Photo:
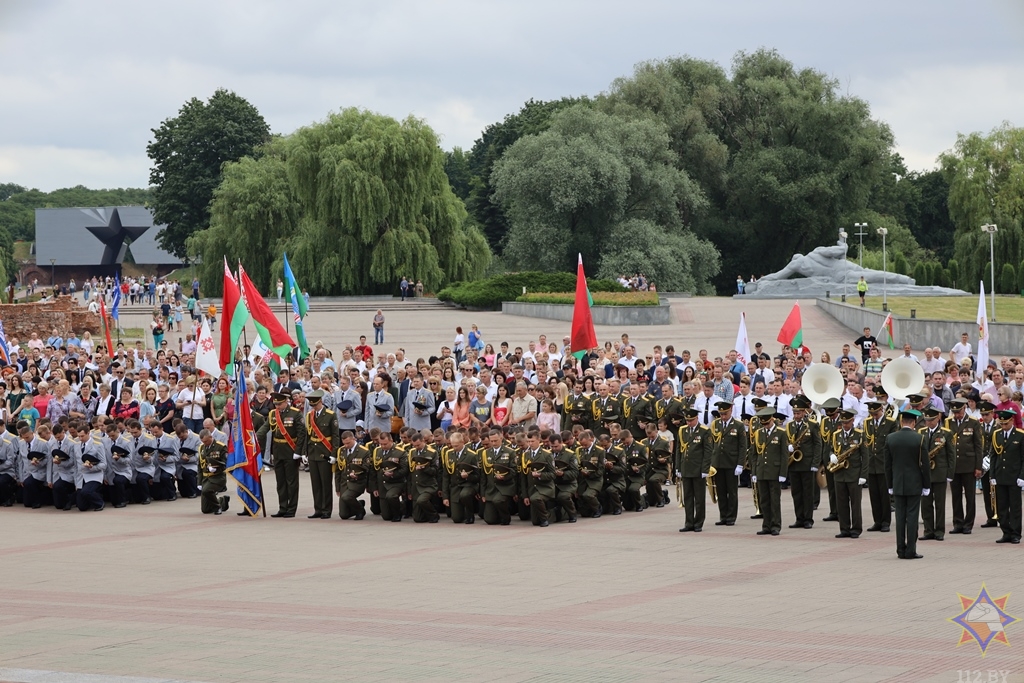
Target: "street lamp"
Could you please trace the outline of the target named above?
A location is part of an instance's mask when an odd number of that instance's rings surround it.
[[[51,268],[51,285],[54,286],[56,285],[54,272],[56,259],[54,258],[50,258]]]
[[[990,283],[991,297],[991,311],[990,322],[996,322],[995,301],[994,266],[994,235],[998,230],[996,224],[986,224],[981,226],[981,230],[989,235],[990,241],[990,275],[991,279]]]
[[[847,266],[844,266],[844,290],[842,300],[845,303],[847,299],[847,285],[848,263],[847,259]],[[844,243],[845,243],[848,237],[848,233],[845,230],[841,229],[839,231],[839,236]]]
[[[868,223],[855,223],[855,228],[859,229],[856,234],[859,238],[860,243],[859,250],[859,265],[862,270],[863,268],[863,236],[867,234],[866,230],[868,227]]]
[[[887,301],[887,295],[886,291],[887,281],[886,243],[887,229],[883,227],[877,229],[877,233],[882,237],[883,247],[883,303],[882,310],[888,312]]]

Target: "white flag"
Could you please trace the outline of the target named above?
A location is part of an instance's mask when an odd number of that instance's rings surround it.
[[[986,309],[984,283],[981,281],[980,286],[979,303],[977,317],[977,321],[979,333],[979,337],[976,361],[977,361],[976,372],[980,383],[984,385],[984,374],[989,362],[989,332]]]
[[[204,317],[199,328],[196,345],[196,354],[195,365],[197,369],[201,370],[214,378],[219,378],[222,373],[219,362],[219,356],[209,326],[207,319]]]
[[[745,321],[745,313],[741,312],[741,314],[735,348],[738,354],[738,359],[745,367],[751,360],[751,354],[747,331]]]

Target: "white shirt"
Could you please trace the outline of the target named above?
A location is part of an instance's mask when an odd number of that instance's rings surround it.
[[[963,360],[971,355],[972,349],[972,345],[969,343],[965,344],[961,343],[957,343],[951,350],[955,362],[959,365]]]
[[[929,361],[927,358],[920,363],[922,368],[926,373],[931,374],[945,370],[945,362],[938,358],[933,358]]]
[[[867,416],[868,412],[866,404],[861,400],[848,393],[844,393],[841,399],[841,403],[842,409],[852,411],[856,413],[855,422],[855,427],[860,427]]]
[[[768,405],[776,410],[776,412],[784,414],[790,419],[793,417],[793,413],[791,405],[792,397],[784,393],[778,396],[765,396],[764,400],[768,401]]]
[[[633,357],[629,358],[622,356],[616,361],[616,365],[622,365],[626,367],[631,370],[635,368],[637,357]]]
[[[760,381],[756,378],[759,376],[763,377],[766,386],[775,380],[775,373],[771,368],[757,369],[751,377],[751,386],[752,388],[754,383]]]
[[[701,425],[708,426],[714,419],[713,411],[716,410],[715,404],[719,402],[720,398],[713,394],[708,398],[703,391],[697,396],[693,408],[698,411],[698,420]]]
[[[201,388],[190,389],[186,388],[177,395],[176,399],[187,403],[190,401],[199,401],[205,399],[205,395]],[[182,410],[182,414],[183,418],[194,419],[203,419],[203,407],[199,405],[186,405]]]
[[[749,393],[745,396],[739,393],[737,393],[733,400],[734,409],[732,414],[738,419],[742,419],[744,413],[748,416],[752,416],[757,412],[752,401],[754,397],[753,393]]]

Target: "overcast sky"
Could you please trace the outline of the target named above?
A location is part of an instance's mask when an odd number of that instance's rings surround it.
[[[356,106],[402,118],[410,114],[423,118],[440,134],[444,148],[471,146],[485,126],[518,109],[527,100],[598,94],[640,61],[683,55],[729,64],[736,51],[772,47],[800,67],[816,67],[841,81],[844,91],[869,101],[873,115],[889,123],[910,169],[931,169],[938,154],[952,146],[958,132],[988,131],[1005,120],[1024,126],[1024,0],[863,0],[858,3],[817,0],[535,1],[499,2],[444,0],[405,2],[176,0],[171,2],[0,0],[0,180],[48,190],[80,184],[96,188],[148,185],[149,161],[144,151],[153,129],[192,96],[207,99],[218,86],[230,89],[254,103],[276,133],[287,133],[343,107]]]

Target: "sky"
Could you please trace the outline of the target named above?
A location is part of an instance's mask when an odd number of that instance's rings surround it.
[[[933,169],[938,155],[954,145],[958,133],[987,132],[1005,121],[1024,126],[1024,0],[863,0],[857,3],[816,0],[638,0],[398,1],[238,0],[171,1],[0,0],[0,181],[48,190],[82,184],[91,188],[147,186],[150,166],[145,150],[155,128],[194,96],[205,100],[220,86],[243,96],[261,111],[274,133],[287,133],[352,105],[400,118],[412,115],[423,119],[439,133],[443,148],[471,147],[484,127],[519,109],[528,98],[543,100],[605,92],[616,77],[629,76],[637,62],[687,55],[728,66],[737,52],[773,47],[799,68],[815,68],[838,80],[844,93],[867,100],[875,118],[888,122],[910,170]]]

